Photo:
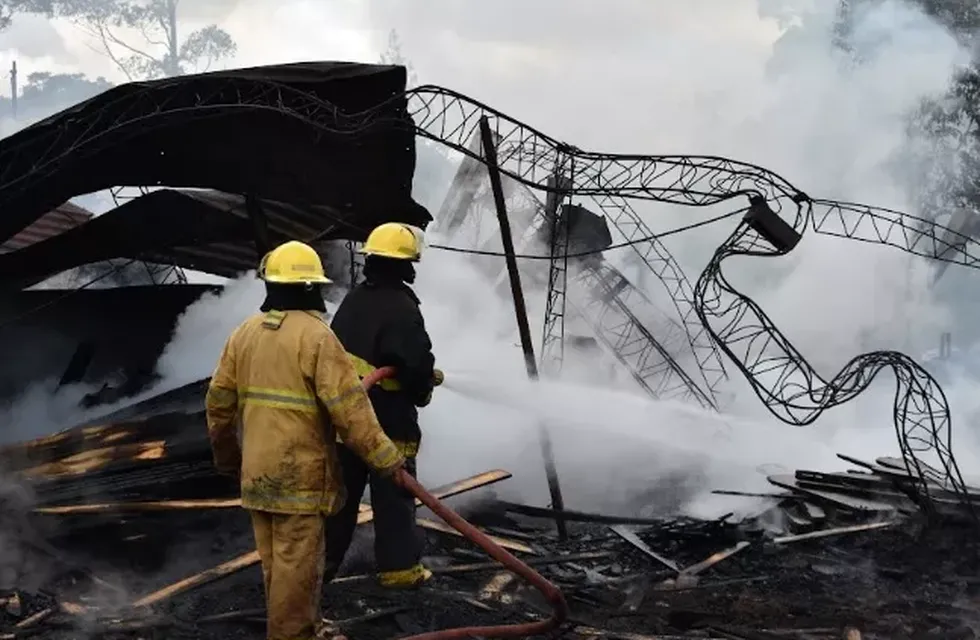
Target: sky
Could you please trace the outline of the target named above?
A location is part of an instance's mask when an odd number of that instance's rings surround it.
[[[691,0],[681,3],[659,0],[606,0],[600,12],[590,0],[501,1],[489,6],[458,0],[430,0],[408,3],[397,0],[197,0],[180,6],[188,28],[215,21],[236,39],[239,53],[226,66],[242,66],[291,61],[325,59],[375,62],[386,46],[390,29],[398,30],[404,55],[414,66],[421,82],[445,85],[488,102],[529,122],[549,121],[549,132],[575,139],[580,144],[599,141],[592,118],[568,117],[555,122],[555,114],[592,114],[612,122],[632,123],[642,116],[641,102],[675,96],[667,110],[681,115],[693,96],[681,97],[677,83],[705,85],[705,91],[722,91],[738,79],[739,72],[758,67],[779,32],[775,19],[760,19],[755,0]],[[22,77],[33,71],[79,72],[121,82],[123,78],[82,29],[66,21],[19,15],[9,30],[0,35],[0,69],[8,70],[16,58]],[[603,132],[605,147],[624,148],[636,139],[631,125]],[[665,61],[683,64],[685,72],[680,78]],[[9,95],[9,84],[0,85],[0,95]]]

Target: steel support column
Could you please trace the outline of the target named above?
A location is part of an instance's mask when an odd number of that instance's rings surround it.
[[[493,136],[488,120],[485,116],[480,119],[480,131],[484,156],[489,174],[505,257],[521,342],[528,377],[532,380],[537,380],[539,375],[533,347],[527,313],[506,206]],[[551,439],[547,429],[541,425],[539,432],[542,454],[559,536],[563,540],[567,538],[567,527],[563,517],[564,503],[554,459]]]

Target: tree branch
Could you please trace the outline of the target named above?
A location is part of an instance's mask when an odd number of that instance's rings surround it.
[[[168,51],[173,49],[172,48],[176,45],[171,42],[171,30],[168,24],[168,20],[162,12],[155,15],[156,22],[165,35],[166,42],[162,43],[163,46],[167,47]]]
[[[152,45],[167,47],[166,43],[161,41],[155,40],[148,31],[148,27],[144,24],[140,24],[139,29],[146,42]]]
[[[105,37],[95,27],[72,21],[73,26],[86,33],[91,37],[98,39],[102,43],[102,48],[100,49],[86,42],[85,45],[93,51],[106,56],[122,71],[129,81],[133,81],[134,78],[124,63],[115,56]]]
[[[142,57],[151,62],[158,63],[158,59],[154,56],[138,49],[121,40],[117,37],[103,24],[99,24],[98,28],[103,38],[107,37],[115,44],[127,50],[135,55]]]

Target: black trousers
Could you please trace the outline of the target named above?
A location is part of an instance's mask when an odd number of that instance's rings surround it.
[[[356,528],[360,502],[366,487],[370,482],[371,503],[374,512],[375,550],[375,560],[379,573],[409,569],[420,562],[424,540],[415,522],[416,513],[415,500],[409,493],[395,484],[391,479],[377,476],[370,472],[370,468],[354,453],[338,443],[337,447],[339,460],[347,493],[347,499],[341,511],[326,518],[326,560],[325,583],[334,578],[351,543]],[[416,477],[416,458],[407,458],[404,470]]]

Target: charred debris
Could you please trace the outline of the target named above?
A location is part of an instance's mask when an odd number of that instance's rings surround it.
[[[544,350],[564,340],[565,287],[580,298],[568,300],[569,317],[655,398],[690,396],[709,408],[726,367],[701,326],[684,274],[631,209],[623,193],[693,194],[697,179],[723,191],[728,175],[753,176],[763,193],[790,194],[797,205],[807,200],[779,177],[724,159],[703,159],[654,170],[655,158],[609,158],[572,149],[457,93],[429,86],[405,94],[405,68],[344,63],[305,63],[212,73],[118,87],[0,141],[0,343],[8,360],[31,365],[0,370],[0,398],[9,401],[41,382],[101,384],[80,403],[90,409],[143,393],[155,382],[154,366],[184,308],[216,287],[186,283],[185,269],[232,277],[254,267],[266,249],[294,237],[314,244],[327,256],[334,279],[355,278],[357,266],[349,247],[380,222],[396,219],[423,227],[433,219],[411,196],[418,136],[440,142],[466,156],[436,222],[457,229],[492,196],[497,215],[515,228],[478,241],[473,248],[492,251],[533,235],[552,244],[548,269],[522,265],[523,278],[549,287]],[[559,637],[625,639],[975,638],[980,631],[974,502],[980,490],[949,481],[949,473],[917,466],[910,474],[909,458],[854,459],[841,455],[841,468],[771,475],[771,492],[753,494],[719,486],[733,500],[733,514],[709,522],[679,517],[629,518],[501,502],[492,488],[511,477],[506,470],[481,470],[433,492],[458,504],[473,522],[565,590],[573,612]],[[203,416],[203,379],[54,435],[0,448],[0,638],[263,638],[261,579],[247,516],[239,508],[236,485],[213,471]],[[378,640],[473,623],[523,622],[549,615],[538,596],[423,509],[418,518],[429,539],[428,562],[439,578],[416,592],[387,593],[374,586],[370,563],[355,553],[344,574],[325,589],[325,632]],[[651,302],[600,255],[612,243],[607,220],[635,245],[671,292],[680,321],[659,323]],[[63,205],[71,197],[123,185],[159,185],[95,218]],[[605,178],[579,163],[580,175],[558,175],[574,153],[615,174]],[[491,181],[480,163],[478,126],[496,147]],[[570,202],[575,189],[596,199],[601,216]],[[881,210],[847,210],[825,200],[835,212],[872,220]],[[500,264],[480,257],[480,268],[502,281]],[[690,204],[699,206],[736,196],[719,191]],[[371,508],[361,505],[362,535],[370,536]],[[629,186],[652,175],[677,184]],[[569,266],[569,251],[589,251],[587,258]],[[975,250],[970,241],[948,250],[965,254]],[[3,425],[35,433],[46,425]],[[757,212],[746,223],[766,230]],[[547,191],[537,201],[530,187]]]
[[[560,638],[654,638],[972,638],[978,622],[976,564],[970,550],[976,534],[958,500],[942,503],[943,488],[936,486],[936,501],[947,506],[944,526],[932,526],[910,498],[912,477],[891,457],[868,462],[843,456],[839,472],[804,470],[769,477],[771,493],[746,493],[724,489],[735,500],[758,498],[755,514],[704,521],[681,517],[633,518],[564,511],[568,538],[558,537],[553,510],[498,500],[491,487],[511,477],[505,470],[489,470],[434,490],[441,499],[469,494],[462,511],[485,532],[564,589],[573,613]],[[17,586],[0,594],[0,637],[261,638],[264,632],[260,574],[247,517],[239,508],[234,485],[213,473],[199,408],[186,407],[139,420],[77,429],[0,451],[10,477],[5,485],[2,568],[5,582]],[[427,561],[439,578],[418,591],[390,593],[375,587],[370,562],[357,555],[324,594],[331,626],[353,638],[386,638],[475,622],[528,621],[551,613],[535,593],[422,509],[418,519],[429,540]],[[363,504],[360,521],[367,546],[373,513]]]

